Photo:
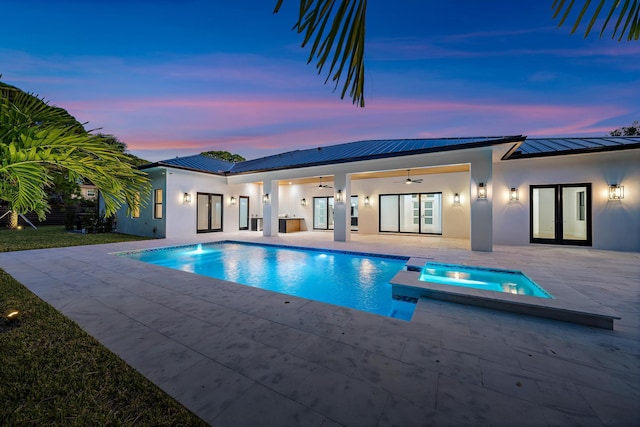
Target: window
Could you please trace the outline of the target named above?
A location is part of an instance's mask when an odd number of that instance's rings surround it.
[[[161,189],[155,189],[154,194],[154,219],[162,219],[163,215],[162,213],[163,207],[163,190]]]
[[[87,197],[93,198],[91,197],[96,197],[96,191],[93,189],[88,189],[87,192]]]

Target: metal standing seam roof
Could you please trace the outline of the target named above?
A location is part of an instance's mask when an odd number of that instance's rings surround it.
[[[287,152],[262,158],[241,162],[234,165],[230,171],[231,174],[245,173],[340,163],[425,153],[465,149],[504,143],[521,141],[524,137],[520,135],[514,136],[478,137],[387,140],[368,140]]]
[[[209,157],[201,154],[170,159],[142,166],[141,169],[159,166],[165,166],[216,174],[227,175],[277,170],[393,157],[425,153],[459,150],[513,142],[515,150],[509,152],[502,160],[606,151],[625,149],[640,148],[640,137],[550,138],[538,138],[528,139],[520,134],[513,136],[445,138],[385,140],[368,140],[293,151],[251,160],[235,163]]]
[[[183,169],[200,171],[218,174],[225,174],[233,167],[234,163],[199,154],[189,156],[173,158],[142,166],[141,169],[144,169],[157,166],[169,166]]]
[[[636,137],[612,137],[581,137],[559,138],[527,138],[515,151],[504,159],[511,159],[526,158],[548,156],[608,151],[625,149],[640,148],[640,136]]]

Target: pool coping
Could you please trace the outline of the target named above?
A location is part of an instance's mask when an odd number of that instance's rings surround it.
[[[394,295],[421,298],[427,298],[481,307],[573,323],[606,329],[613,330],[614,326],[614,320],[622,318],[617,314],[579,293],[564,294],[556,295],[550,288],[555,286],[546,283],[544,286],[555,298],[542,298],[531,296],[511,294],[472,288],[453,286],[423,281],[420,280],[420,270],[428,262],[434,260],[422,258],[411,258],[406,265],[408,270],[398,272],[390,282],[392,286]]]

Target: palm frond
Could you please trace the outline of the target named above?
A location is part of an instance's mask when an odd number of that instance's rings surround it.
[[[609,11],[600,31],[600,38],[604,35],[605,31],[609,25],[611,18],[617,13],[617,19],[611,35],[612,39],[618,37],[618,41],[622,41],[626,37],[626,41],[638,40],[640,37],[640,0],[600,0],[591,15],[591,19],[587,25],[584,36],[585,38],[589,35],[601,12],[609,2],[610,4]],[[563,0],[554,0],[552,7],[554,20],[564,11],[560,20],[558,27],[562,26],[569,15],[574,4],[574,0],[571,0],[568,4]],[[570,33],[573,34],[577,31],[591,4],[591,0],[585,0],[585,3],[578,15]],[[619,27],[624,22],[623,28]]]
[[[105,136],[95,136],[85,132],[83,126],[63,109],[48,106],[43,100],[25,93],[6,90],[0,85],[0,199],[8,202],[11,209],[19,213],[35,212],[42,218],[48,210],[45,188],[52,184],[52,171],[63,169],[67,171],[70,177],[87,179],[94,183],[101,192],[104,202],[106,215],[111,215],[124,203],[134,208],[146,203],[146,199],[140,199],[139,194],[146,194],[151,187],[146,174],[133,167],[127,160],[127,155],[108,142]]]
[[[316,61],[316,68],[321,75],[327,61],[331,61],[325,81],[325,85],[330,79],[335,82],[335,90],[344,77],[344,81],[341,96],[343,100],[348,90],[353,103],[364,108],[364,78],[365,74],[364,53],[366,10],[367,0],[304,0],[300,0],[300,4],[297,23],[293,27],[299,34],[304,33],[302,48],[312,41],[308,62]],[[283,0],[278,0],[273,13],[277,13],[282,5]],[[346,66],[346,76],[342,75]]]

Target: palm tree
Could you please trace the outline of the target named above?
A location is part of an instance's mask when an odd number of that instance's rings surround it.
[[[343,99],[348,90],[354,104],[364,107],[364,73],[365,24],[367,0],[300,0],[298,20],[294,27],[299,34],[304,32],[303,47],[312,40],[308,62],[312,62],[316,58],[316,69],[321,73],[327,60],[331,57],[331,65],[325,81],[334,80],[336,89],[347,65],[347,71],[341,94]],[[585,31],[585,38],[589,34],[602,9],[608,1],[612,1],[608,15],[602,26],[601,38],[617,8],[619,13],[612,36],[614,39],[620,28],[619,41],[623,39],[626,33],[627,40],[638,40],[640,36],[640,0],[632,0],[600,0]],[[559,26],[563,25],[574,5],[574,1],[554,0],[552,6],[554,19],[564,10]],[[591,0],[585,0],[571,32],[572,34],[577,30],[591,3]],[[284,0],[277,0],[274,13],[279,12]]]
[[[125,202],[131,210],[146,200],[138,194],[147,194],[150,186],[147,176],[131,165],[124,153],[105,141],[104,137],[92,135],[64,109],[51,106],[38,97],[24,92],[14,87],[0,83],[0,201],[7,203],[12,214],[10,225],[17,225],[17,215],[34,211],[42,221],[49,210],[46,189],[53,184],[53,170],[65,170],[69,180],[88,179],[96,185],[103,197],[105,215],[110,216]]]

